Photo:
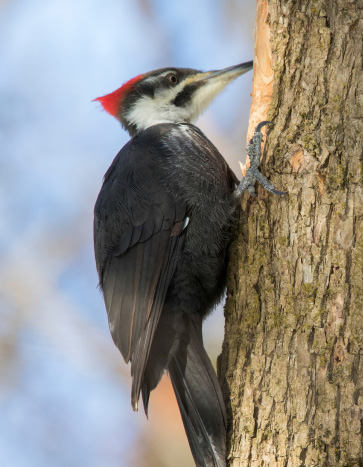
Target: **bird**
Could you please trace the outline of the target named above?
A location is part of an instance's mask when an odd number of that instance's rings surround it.
[[[226,467],[226,409],[217,376],[203,344],[202,325],[204,319],[221,300],[225,292],[227,252],[240,194],[247,188],[253,196],[256,179],[269,191],[280,194],[258,170],[261,148],[262,126],[271,122],[260,122],[248,147],[252,163],[241,183],[216,147],[193,122],[229,83],[253,68],[253,60],[223,69],[204,72],[187,68],[163,68],[136,76],[111,93],[96,99],[106,111],[118,120],[131,137],[115,158],[106,173],[94,209],[94,248],[100,288],[103,294],[112,339],[127,363],[131,362],[131,407],[137,412],[140,394],[147,417],[150,392],[155,389],[164,373],[169,374],[193,457],[197,466]]]

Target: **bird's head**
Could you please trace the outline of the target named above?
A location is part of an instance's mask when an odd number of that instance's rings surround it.
[[[95,99],[100,102],[105,110],[119,120],[126,130],[132,135],[146,128],[159,123],[167,123],[190,122],[194,121],[224,87],[233,80],[251,69],[253,65],[252,61],[216,71],[202,72],[194,69],[176,68],[164,68],[140,75],[130,80],[114,92]]]

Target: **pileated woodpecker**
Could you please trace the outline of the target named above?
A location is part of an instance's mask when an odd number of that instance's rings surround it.
[[[107,172],[94,210],[94,240],[97,269],[107,311],[111,336],[126,362],[131,361],[132,386],[131,399],[133,409],[137,411],[140,391],[147,416],[150,393],[157,385],[166,370],[170,376],[196,466],[226,466],[226,411],[217,377],[203,345],[202,320],[221,299],[225,289],[226,255],[239,194],[247,187],[253,195],[255,180],[259,181],[269,190],[279,194],[258,170],[263,121],[257,128],[248,148],[252,164],[241,184],[217,149],[192,122],[227,84],[253,67],[251,61],[218,71],[201,72],[193,69],[164,68],[137,76],[112,93],[98,98],[105,110],[118,119],[132,137],[117,155]]]

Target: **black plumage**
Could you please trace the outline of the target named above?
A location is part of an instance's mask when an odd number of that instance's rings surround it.
[[[215,372],[203,346],[202,331],[202,320],[222,297],[225,288],[226,256],[231,226],[236,208],[234,193],[238,181],[221,154],[196,126],[186,123],[159,123],[138,132],[117,155],[107,173],[95,206],[94,235],[96,263],[107,310],[112,337],[127,363],[131,361],[133,381],[132,388],[132,406],[137,409],[140,391],[147,414],[150,391],[156,387],[164,371],[169,372],[194,458],[198,466],[225,466],[225,440],[226,418],[222,395]]]

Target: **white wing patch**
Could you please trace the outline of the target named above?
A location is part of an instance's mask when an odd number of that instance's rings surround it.
[[[182,231],[183,230],[188,226],[190,219],[189,217],[186,217],[184,223],[183,227]]]

